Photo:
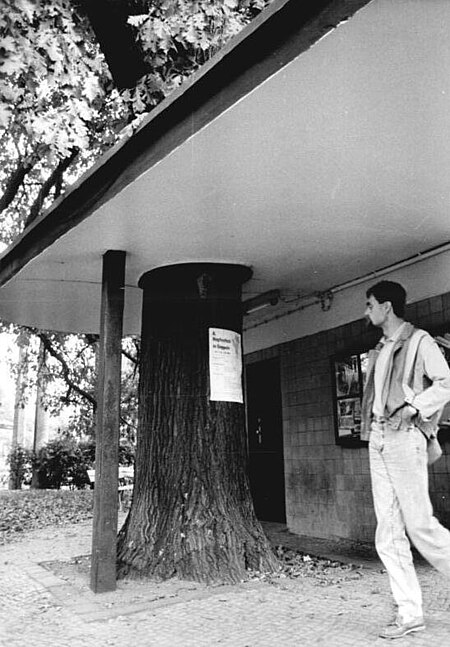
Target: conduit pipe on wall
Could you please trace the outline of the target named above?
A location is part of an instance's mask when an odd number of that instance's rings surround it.
[[[377,279],[387,274],[397,270],[402,269],[408,266],[428,259],[450,250],[450,241],[444,244],[433,248],[424,252],[420,252],[404,260],[387,266],[375,271],[336,286],[330,289],[330,292],[336,293],[363,283],[371,279]]]
[[[420,252],[401,261],[391,264],[379,269],[333,287],[323,292],[328,297],[361,284],[370,280],[380,279],[382,277],[395,271],[426,260],[446,252],[450,251],[450,242],[448,242],[424,252]],[[296,299],[292,299],[291,302],[297,301],[297,305],[280,312],[274,314],[256,322],[244,325],[244,330],[248,330],[270,322],[287,316],[315,305],[323,305],[322,293],[317,293],[313,294],[301,296]],[[284,301],[281,295],[280,302]],[[285,301],[286,305],[289,302]]]

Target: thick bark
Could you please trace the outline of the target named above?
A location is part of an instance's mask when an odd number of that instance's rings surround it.
[[[154,270],[141,279],[144,296],[139,397],[140,405],[134,495],[128,518],[119,536],[118,555],[118,576],[165,578],[174,576],[201,581],[238,581],[244,577],[246,569],[274,570],[277,562],[254,512],[246,471],[247,451],[243,404],[231,402],[211,401],[209,397],[208,366],[208,328],[215,327],[241,332],[240,284],[249,277],[250,271],[240,266],[208,264],[192,264]]]

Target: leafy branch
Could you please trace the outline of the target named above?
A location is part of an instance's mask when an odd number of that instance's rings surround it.
[[[56,198],[61,190],[64,172],[68,169],[79,154],[79,149],[74,148],[69,155],[60,160],[56,167],[47,179],[42,185],[35,200],[30,209],[29,215],[25,222],[25,226],[27,226],[39,216],[45,200],[49,195],[52,189],[55,188],[55,196]]]
[[[72,391],[76,393],[87,401],[92,407],[94,414],[97,408],[97,400],[86,390],[79,386],[72,377],[70,368],[63,354],[55,348],[50,339],[44,332],[33,328],[32,331],[41,341],[46,352],[59,362],[62,372],[62,376],[68,388],[68,390],[65,399],[69,403]]]
[[[0,213],[4,211],[14,200],[26,177],[33,167],[34,163],[30,158],[27,159],[19,158],[15,168],[8,177],[2,194],[0,198]]]

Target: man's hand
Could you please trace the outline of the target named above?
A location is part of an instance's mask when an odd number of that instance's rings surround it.
[[[417,416],[418,412],[418,410],[413,406],[409,404],[407,404],[403,409],[402,414],[402,418],[407,421],[411,421],[413,418]]]

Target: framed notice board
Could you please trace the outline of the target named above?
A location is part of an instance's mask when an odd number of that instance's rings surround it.
[[[336,442],[339,444],[360,446],[364,444],[360,437],[361,425],[361,405],[367,367],[368,353],[348,353],[348,354],[332,357],[332,368],[334,376],[333,386]]]

